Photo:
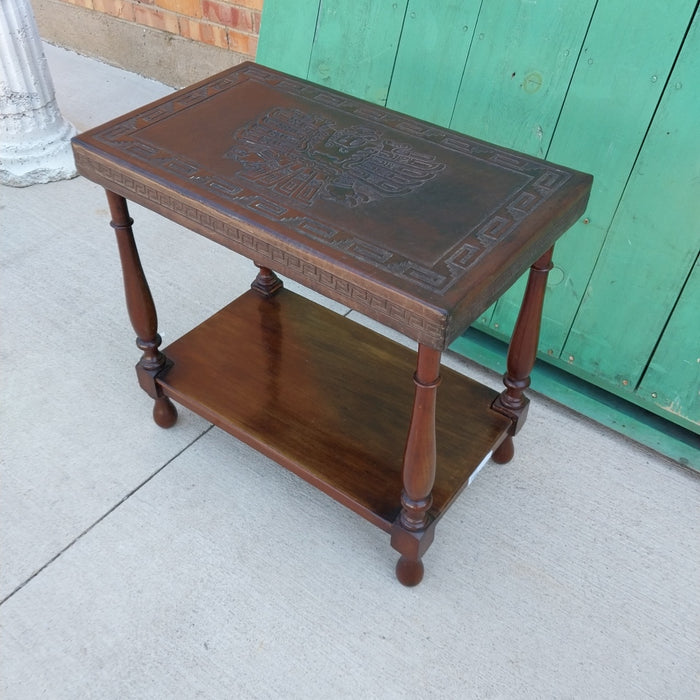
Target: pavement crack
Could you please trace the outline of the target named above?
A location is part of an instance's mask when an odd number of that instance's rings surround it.
[[[152,480],[187,450],[213,429],[214,425],[209,425],[209,427],[197,436],[124,496],[71,541],[22,582],[6,596],[0,600],[0,607],[45,570],[84,537],[141,489]]]

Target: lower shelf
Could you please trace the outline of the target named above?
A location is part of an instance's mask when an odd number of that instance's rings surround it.
[[[274,460],[388,532],[400,509],[402,456],[412,409],[416,353],[358,324],[284,289],[269,300],[250,290],[164,350],[173,365],[158,381],[165,394]],[[497,393],[443,366],[436,418],[437,472],[431,512],[437,520],[467,484],[471,476],[506,436],[511,421],[489,408]]]

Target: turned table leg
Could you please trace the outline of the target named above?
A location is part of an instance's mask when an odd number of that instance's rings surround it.
[[[493,454],[493,460],[498,463],[506,463],[512,459],[514,453],[513,436],[520,430],[526,419],[529,400],[524,394],[524,390],[530,385],[530,374],[534,365],[536,358],[547,277],[552,265],[553,248],[549,248],[531,267],[523,300],[510,343],[507,360],[507,369],[503,380],[506,388],[493,403],[492,408],[509,417],[513,422],[510,433]]]
[[[154,400],[153,417],[156,424],[164,428],[172,427],[177,419],[177,411],[169,398],[164,395],[156,382],[156,376],[168,366],[168,359],[159,349],[161,338],[157,331],[157,316],[152,296],[142,268],[132,229],[133,220],[129,215],[126,199],[108,190],[106,192],[112,218],[111,225],[115,230],[121,262],[128,314],[133,328],[137,335],[136,345],[144,353],[136,366],[137,375],[140,385]]]
[[[265,298],[270,298],[283,288],[283,283],[271,269],[255,263],[258,268],[258,273],[251,286],[252,289]]]
[[[406,586],[416,585],[422,580],[424,568],[421,558],[433,540],[434,524],[429,513],[432,502],[432,492],[436,471],[436,449],[435,416],[437,389],[440,382],[440,367],[441,351],[419,344],[418,352],[417,369],[414,375],[415,391],[413,408],[403,461],[403,491],[401,497],[402,508],[399,516],[393,525],[391,535],[391,544],[401,555],[396,567],[396,574],[399,581]]]

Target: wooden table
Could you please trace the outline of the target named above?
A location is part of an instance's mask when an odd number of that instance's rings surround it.
[[[422,556],[432,541],[436,523],[487,458],[503,463],[513,457],[513,437],[525,420],[530,372],[535,359],[544,292],[554,241],[584,212],[592,177],[455,133],[248,62],[78,136],[73,143],[79,173],[105,187],[119,246],[129,313],[143,355],[137,365],[138,382],[154,400],[154,419],[162,428],[172,426],[178,416],[171,398],[256,448],[389,533],[400,558],[395,571],[403,585],[416,585],[423,577]],[[250,290],[162,351],[154,305],[135,245],[126,199],[137,202],[251,259],[260,268]],[[510,349],[501,395],[441,365],[441,353],[530,266],[531,272]],[[407,335],[417,343],[417,353],[286,290],[277,272]]]

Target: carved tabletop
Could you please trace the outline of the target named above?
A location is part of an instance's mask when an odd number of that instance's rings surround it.
[[[590,187],[590,176],[491,145],[248,62],[76,138],[74,146],[79,172],[114,192],[142,204],[238,252],[435,349],[443,349],[517,278],[524,266],[541,256],[582,212]]]

